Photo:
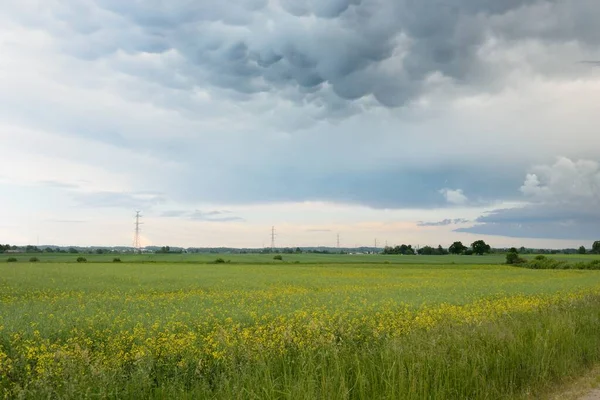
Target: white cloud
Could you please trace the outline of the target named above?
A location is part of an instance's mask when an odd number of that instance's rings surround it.
[[[464,194],[462,189],[452,189],[444,188],[439,191],[445,198],[448,203],[455,205],[465,205],[468,201],[468,197]]]
[[[554,164],[537,166],[534,169],[534,173],[527,174],[525,182],[520,189],[522,193],[534,202],[551,203],[567,203],[572,205],[584,203],[588,206],[596,206],[600,200],[600,164],[592,160],[578,160],[574,161],[565,157],[560,157]]]

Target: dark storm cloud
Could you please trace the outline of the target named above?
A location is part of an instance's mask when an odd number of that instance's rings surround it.
[[[468,85],[494,81],[492,74],[496,73],[479,50],[489,39],[534,40],[557,42],[577,42],[596,47],[600,42],[600,26],[593,16],[600,15],[600,3],[594,0],[306,0],[284,0],[269,2],[265,0],[240,0],[221,3],[212,1],[128,2],[113,0],[96,0],[93,7],[87,8],[74,2],[64,10],[62,20],[80,35],[66,43],[70,51],[83,57],[99,57],[121,50],[130,53],[177,51],[181,58],[175,65],[153,66],[154,72],[140,70],[140,75],[169,87],[174,87],[173,73],[184,79],[174,86],[186,91],[206,84],[248,95],[264,92],[277,93],[283,98],[302,104],[309,102],[329,102],[331,92],[345,102],[371,95],[384,106],[401,106],[421,95],[428,88],[427,77],[439,74],[459,84]],[[134,74],[130,66],[121,66]]]

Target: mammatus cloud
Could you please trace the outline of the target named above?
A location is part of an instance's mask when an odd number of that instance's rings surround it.
[[[444,188],[439,191],[445,198],[448,203],[455,205],[463,205],[468,202],[468,198],[464,194],[462,189],[457,189],[453,190],[453,189]]]
[[[468,223],[469,221],[470,220],[459,218],[457,219],[445,219],[441,221],[433,222],[424,222],[422,221],[417,224],[418,226],[425,227],[446,226],[454,224]]]
[[[554,164],[537,166],[527,175],[520,189],[528,204],[521,208],[501,209],[493,211],[477,219],[477,225],[469,228],[461,228],[456,231],[517,237],[594,240],[600,237],[600,210],[598,206],[600,199],[600,164],[592,160],[572,160],[561,156]]]
[[[600,27],[588,17],[600,13],[600,6],[595,0],[526,0],[494,1],[453,0],[442,4],[434,0],[411,1],[407,0],[278,0],[240,0],[221,3],[211,1],[127,2],[100,0],[82,5],[76,0],[61,3],[61,13],[45,13],[55,18],[32,18],[27,5],[8,7],[25,23],[46,28],[61,39],[63,51],[85,60],[109,59],[112,67],[121,72],[152,81],[170,90],[193,92],[196,88],[208,85],[221,94],[241,100],[269,94],[299,105],[310,105],[316,109],[315,117],[333,118],[359,112],[364,108],[378,104],[390,107],[405,105],[417,99],[425,93],[448,82],[464,86],[490,86],[503,73],[495,56],[511,43],[537,41],[550,43],[577,42],[584,46],[599,45]],[[538,18],[546,20],[544,24],[526,23]],[[358,99],[364,100],[359,108],[352,102]],[[48,9],[59,6],[50,0]]]
[[[196,210],[192,212],[185,211],[181,210],[169,210],[161,213],[161,217],[178,217],[187,219],[195,221],[214,222],[242,222],[246,220],[238,216],[233,215],[231,211],[225,210],[212,210],[208,211]]]

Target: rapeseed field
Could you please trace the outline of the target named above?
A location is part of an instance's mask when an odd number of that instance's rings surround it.
[[[411,399],[446,398],[526,398],[600,360],[600,271],[525,270],[503,266],[271,265],[92,264],[22,264],[0,266],[0,394],[5,398],[401,398]]]

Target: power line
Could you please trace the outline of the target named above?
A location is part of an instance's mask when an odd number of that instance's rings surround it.
[[[137,253],[141,253],[141,241],[140,237],[141,231],[140,225],[144,224],[140,220],[142,216],[140,211],[136,211],[135,221],[134,242],[133,247],[139,252]]]

